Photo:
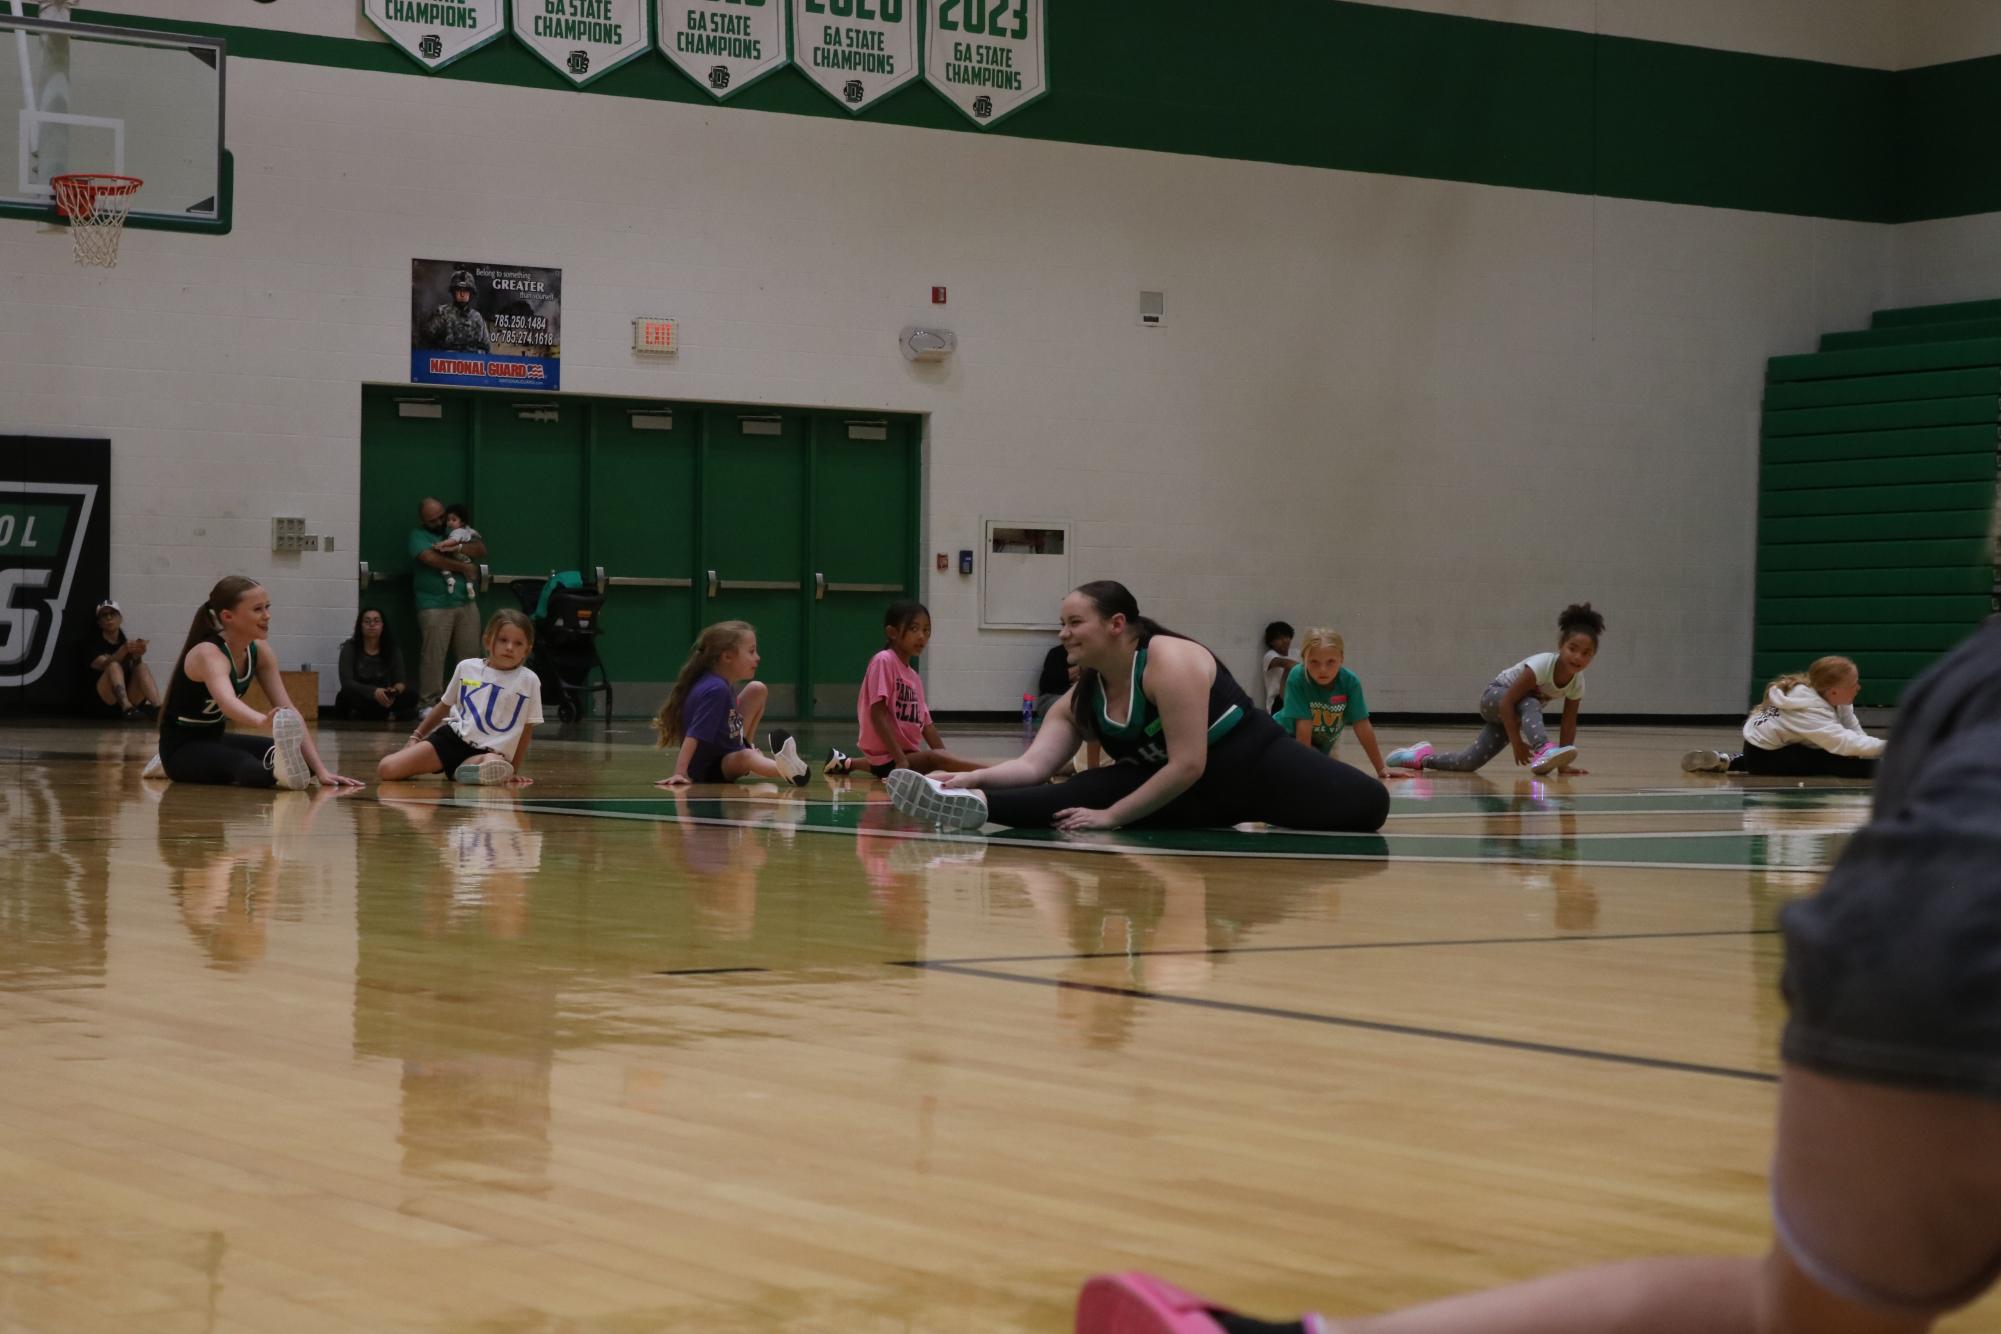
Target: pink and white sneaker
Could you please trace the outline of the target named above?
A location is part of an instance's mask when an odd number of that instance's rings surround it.
[[[1214,1317],[1224,1310],[1153,1276],[1136,1270],[1123,1273],[1096,1276],[1087,1281],[1080,1292],[1075,1317],[1075,1334],[1225,1334],[1226,1327]],[[1295,1323],[1306,1334],[1331,1334],[1331,1327],[1318,1315],[1306,1314]]]
[[[1543,748],[1532,755],[1529,766],[1536,775],[1544,775],[1574,762],[1579,753],[1577,747],[1547,743]]]
[[[1415,771],[1421,771],[1435,750],[1429,741],[1421,741],[1412,746],[1394,749],[1385,756],[1384,762],[1386,767],[1409,769]]]

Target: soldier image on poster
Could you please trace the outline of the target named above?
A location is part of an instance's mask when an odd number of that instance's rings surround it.
[[[486,352],[490,350],[490,340],[486,319],[477,307],[477,282],[469,268],[459,267],[451,272],[449,280],[449,301],[437,306],[420,327],[417,346],[441,350]]]
[[[451,260],[415,259],[412,263],[410,346],[412,382],[476,386],[513,386],[555,389],[560,387],[561,269]]]

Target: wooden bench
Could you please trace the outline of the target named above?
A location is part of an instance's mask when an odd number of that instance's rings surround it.
[[[285,689],[304,720],[311,722],[318,720],[319,674],[316,670],[302,671],[281,671],[281,677]],[[253,680],[244,697],[245,702],[261,712],[269,713],[271,705],[260,683]]]

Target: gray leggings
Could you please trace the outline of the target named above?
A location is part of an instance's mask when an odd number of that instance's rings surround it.
[[[1468,747],[1450,754],[1432,754],[1424,767],[1443,771],[1466,772],[1478,770],[1509,746],[1508,733],[1501,721],[1501,704],[1510,686],[1509,680],[1502,678],[1491,682],[1481,697],[1479,711],[1486,725]],[[1532,692],[1517,705],[1521,734],[1532,752],[1540,751],[1547,743],[1540,698]]]

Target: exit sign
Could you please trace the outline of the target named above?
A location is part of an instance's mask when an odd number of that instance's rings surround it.
[[[633,321],[633,349],[635,353],[652,354],[672,354],[678,352],[678,338],[677,323],[672,320],[647,318],[638,318]]]

